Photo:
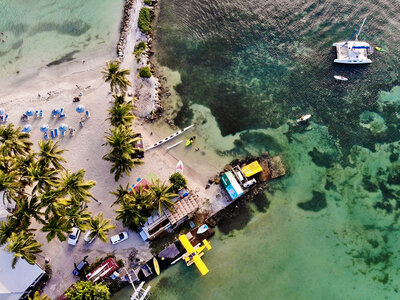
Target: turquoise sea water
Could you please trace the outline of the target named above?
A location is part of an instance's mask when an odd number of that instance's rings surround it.
[[[215,120],[224,137],[219,142],[232,150],[222,152],[217,144],[209,145],[221,156],[243,156],[267,151],[281,155],[288,167],[288,176],[271,183],[268,189],[250,205],[239,205],[235,217],[225,220],[212,241],[213,249],[205,254],[204,260],[211,270],[207,276],[201,277],[197,270],[180,264],[169,269],[151,283],[155,299],[399,299],[400,240],[399,229],[400,198],[399,127],[400,116],[399,55],[400,24],[397,16],[400,6],[396,1],[379,0],[367,2],[351,1],[312,1],[308,0],[274,1],[223,0],[219,1],[179,0],[162,0],[156,28],[155,52],[158,63],[180,73],[181,83],[175,87],[180,98],[168,100],[182,101],[182,109],[171,114],[178,125],[188,124],[203,115],[203,124]],[[331,47],[333,42],[347,39],[364,17],[368,17],[361,38],[387,51],[370,55],[373,62],[370,66],[340,66],[333,63],[335,54]],[[307,112],[314,116],[308,126],[296,126],[292,121]],[[346,83],[335,82],[333,77],[336,73],[350,78]]]
[[[69,1],[43,0],[28,1],[20,0],[0,0],[0,31],[4,33],[0,38],[0,77],[13,75],[28,69],[33,70],[43,67],[60,59],[67,60],[78,58],[82,59],[107,55],[114,56],[120,22],[122,14],[123,0],[73,0]]]

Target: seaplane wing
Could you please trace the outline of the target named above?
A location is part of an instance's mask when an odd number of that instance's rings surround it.
[[[194,247],[191,244],[188,239],[185,235],[181,235],[180,237],[179,235],[179,239],[186,251],[190,254],[190,253],[194,253],[195,251]]]
[[[179,235],[179,239],[186,251],[189,256],[190,260],[194,262],[197,268],[198,268],[202,275],[206,275],[209,271],[207,267],[200,257],[200,253],[201,253],[205,246],[200,247],[196,249],[194,248],[188,239],[185,235],[181,235],[180,237]],[[211,249],[211,247],[207,241],[208,246],[206,248]]]

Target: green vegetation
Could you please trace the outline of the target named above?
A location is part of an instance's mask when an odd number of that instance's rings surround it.
[[[132,230],[137,231],[138,227],[145,222],[150,215],[157,209],[161,213],[163,206],[172,211],[175,203],[170,200],[178,195],[171,193],[172,185],[167,186],[158,179],[152,182],[146,189],[142,185],[136,190],[128,191],[129,185],[125,189],[120,185],[119,189],[113,193],[117,198],[113,205],[117,204],[121,208],[116,210],[117,216],[116,220],[121,220],[124,226],[128,227]]]
[[[147,5],[151,6],[152,4],[152,0],[144,0],[144,3]]]
[[[142,7],[139,13],[138,26],[141,30],[144,33],[149,34],[151,31],[150,22],[151,24],[151,12],[150,8],[146,7]]]
[[[105,219],[103,218],[103,214],[102,212],[95,216],[91,219],[90,220],[88,224],[88,228],[91,232],[89,239],[91,239],[95,237],[97,237],[104,242],[107,242],[107,234],[111,229],[115,229],[117,227],[114,225],[110,224],[110,220],[109,219]]]
[[[134,51],[135,57],[139,57],[142,53],[147,47],[146,43],[143,41],[139,42],[135,47],[135,50]]]
[[[107,286],[101,283],[96,284],[90,281],[79,281],[66,291],[65,295],[68,300],[106,300],[110,298],[110,294],[109,290]]]
[[[21,257],[31,264],[35,263],[35,254],[40,253],[41,244],[36,241],[33,231],[38,229],[47,233],[46,239],[50,241],[56,238],[60,241],[65,241],[72,227],[76,226],[83,230],[87,227],[90,220],[90,212],[83,208],[84,203],[89,202],[89,198],[93,197],[90,190],[97,183],[92,180],[85,181],[85,170],[81,169],[77,172],[72,172],[64,168],[63,164],[65,160],[62,156],[64,150],[59,149],[58,143],[51,141],[39,141],[39,152],[32,152],[32,144],[28,139],[29,135],[21,132],[21,128],[15,128],[13,124],[0,126],[0,191],[4,191],[2,201],[15,201],[16,206],[11,215],[7,216],[6,221],[0,221],[0,245],[6,244],[5,250],[14,253],[12,264],[13,268]],[[31,226],[35,220],[35,227]],[[32,191],[28,194],[26,190]]]
[[[125,99],[123,95],[121,96],[113,95],[114,99],[115,99],[114,104],[112,108],[108,110],[109,114],[109,118],[106,120],[109,120],[112,126],[117,127],[121,125],[128,127],[132,124],[132,122],[135,118],[135,117],[132,112],[133,107],[132,102],[132,101],[125,102]]]
[[[170,189],[176,193],[187,185],[187,181],[186,179],[181,173],[177,172],[173,174],[169,177],[169,180],[172,185],[172,188]]]
[[[103,159],[112,162],[113,164],[110,170],[110,173],[115,173],[115,181],[118,181],[123,173],[129,176],[130,172],[135,165],[143,163],[140,159],[134,158],[134,154],[140,150],[137,148],[135,148],[136,143],[140,140],[140,138],[137,133],[133,133],[132,129],[123,125],[120,125],[111,130],[106,136],[107,144],[111,146],[111,150],[107,154],[103,156]]]
[[[44,294],[45,295],[39,295],[41,294],[37,291],[36,291],[33,296],[33,298],[29,297],[27,298],[30,300],[51,300],[51,298]]]
[[[107,65],[102,72],[104,80],[107,82],[110,82],[110,88],[111,92],[121,93],[125,93],[127,89],[128,86],[131,86],[131,83],[127,77],[130,73],[129,69],[124,69],[120,70],[120,62],[119,60],[115,60],[113,61],[109,61],[106,63]]]
[[[139,76],[145,78],[150,78],[152,75],[151,71],[149,67],[150,66],[146,66],[142,68],[139,71]]]

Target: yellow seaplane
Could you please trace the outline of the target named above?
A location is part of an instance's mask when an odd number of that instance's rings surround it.
[[[187,265],[188,266],[192,265],[194,263],[201,273],[202,275],[206,275],[209,271],[207,267],[200,257],[204,255],[203,251],[206,247],[209,251],[212,248],[209,242],[205,239],[203,241],[203,246],[200,246],[200,243],[194,247],[192,245],[189,241],[186,235],[180,235],[179,239],[181,243],[187,252],[187,253],[183,255],[183,258]]]

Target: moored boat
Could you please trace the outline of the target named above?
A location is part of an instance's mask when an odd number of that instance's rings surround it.
[[[336,80],[343,81],[348,81],[348,78],[345,77],[340,75],[335,75],[333,76]]]
[[[184,170],[183,163],[181,160],[177,163],[176,168],[176,172],[182,174],[183,174],[183,168]]]
[[[368,58],[368,54],[372,54],[373,50],[368,42],[362,41],[358,41],[358,37],[361,32],[362,28],[365,24],[366,18],[364,18],[363,22],[359,29],[355,31],[351,37],[347,41],[343,41],[332,44],[336,49],[337,53],[337,57],[334,61],[335,63],[348,64],[368,64],[373,62]],[[356,36],[354,41],[351,41],[354,35]]]
[[[311,118],[312,115],[310,114],[306,114],[308,115],[304,115],[300,117],[300,118],[295,121],[298,123],[300,123],[305,121]]]

